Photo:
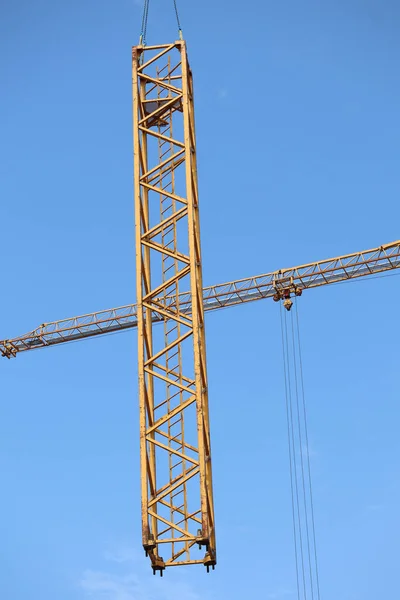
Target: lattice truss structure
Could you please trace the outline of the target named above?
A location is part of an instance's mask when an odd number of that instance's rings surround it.
[[[203,563],[208,569],[216,564],[213,497],[212,492],[211,459],[200,237],[192,76],[187,59],[185,42],[179,41],[170,45],[133,47],[134,178],[136,247],[138,354],[140,421],[142,517],[143,547],[150,558],[154,572],[175,565]],[[180,292],[190,290],[191,312],[181,308]],[[153,326],[155,318],[164,322],[161,328]]]
[[[280,270],[247,278],[206,287],[203,290],[203,305],[205,312],[278,296],[283,298],[289,293],[343,282],[363,277],[374,276],[400,268],[400,240],[380,246],[380,247],[295,267]],[[100,335],[114,333],[137,327],[137,304],[129,304],[124,306],[109,309],[43,324],[29,332],[14,338],[0,341],[0,352],[4,357],[10,358],[28,350],[43,348]],[[185,291],[179,294],[179,304],[181,312],[191,314],[191,294]],[[164,318],[162,314],[153,312],[153,321],[160,323]],[[167,302],[174,304],[176,299],[172,295]]]

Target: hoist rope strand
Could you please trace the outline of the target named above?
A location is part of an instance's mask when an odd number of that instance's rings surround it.
[[[285,350],[283,321],[282,310],[282,304],[280,304],[280,316],[281,328],[282,348],[284,372],[285,394],[286,413],[287,425],[287,435],[289,459],[290,471],[290,485],[291,489],[292,511],[293,533],[295,557],[297,592],[297,598],[300,600],[300,592],[299,569],[298,560],[297,537],[296,527],[295,504],[294,494],[293,473],[293,467],[292,452],[290,430],[289,405],[287,367]]]
[[[147,26],[148,22],[149,6],[150,0],[144,0],[142,19],[140,38],[140,44],[145,46],[147,41]],[[180,39],[183,39],[182,34],[182,30],[180,18],[177,4],[177,0],[173,0],[173,5],[177,23],[179,36]]]
[[[180,35],[180,39],[182,39],[182,31],[179,14],[177,4],[177,0],[173,0],[174,7],[177,23],[179,35]]]
[[[300,560],[302,577],[302,581],[304,593],[304,599],[307,600],[306,582],[304,560],[302,523],[300,509],[299,490],[297,469],[296,456],[295,431],[293,415],[292,389],[291,382],[291,373],[289,351],[287,319],[287,314],[284,319],[285,344],[288,379],[289,431],[289,435],[291,439],[292,449],[292,466],[294,474],[295,506],[295,511],[297,514],[299,543],[300,553]]]
[[[299,486],[298,467],[297,469],[296,454],[295,429],[293,413],[292,388],[291,381],[291,374],[289,348],[290,350],[287,322],[289,316],[290,318],[291,312],[285,315],[284,323],[285,325],[285,338],[287,357],[289,384],[288,383],[289,395],[290,420],[293,454],[293,462],[295,481],[295,491],[297,510],[298,526],[299,536],[300,556],[302,576],[304,595],[304,600],[307,600],[306,578],[305,573],[305,566],[303,546],[303,529],[300,509]]]
[[[149,6],[150,0],[144,0],[142,19],[141,31],[140,38],[140,44],[144,45],[146,44],[147,28],[148,18]]]
[[[309,488],[311,512],[311,521],[313,541],[316,579],[317,597],[320,600],[320,596],[319,573],[317,555],[314,510],[313,493],[312,484],[308,436],[307,413],[306,409],[305,396],[303,371],[302,356],[300,336],[299,317],[299,313],[297,303],[297,299],[295,299],[295,310],[297,330],[297,336],[300,372],[300,378],[302,398],[305,436],[306,440],[307,456],[307,465],[309,484]]]
[[[295,327],[294,325],[295,321],[291,313],[290,321],[291,321],[292,344],[294,367],[295,390],[296,398],[297,420],[299,443],[300,466],[301,468],[302,486],[304,506],[305,526],[307,549],[310,578],[311,598],[314,599],[314,590],[311,555],[310,540],[309,526],[308,511],[308,507],[306,495],[306,488],[304,462],[304,452],[308,453],[308,442],[304,449],[303,442],[303,438],[301,424],[299,393],[297,366],[297,359],[295,335]],[[303,404],[303,410],[304,408],[304,402]]]

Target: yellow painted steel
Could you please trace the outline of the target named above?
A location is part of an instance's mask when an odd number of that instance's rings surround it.
[[[205,312],[274,297],[278,291],[283,297],[283,292],[298,289],[307,290],[327,285],[349,281],[363,277],[374,276],[400,268],[400,240],[371,249],[290,268],[281,269],[268,273],[203,288],[203,305]],[[120,332],[137,327],[137,304],[130,304],[123,306],[42,324],[37,328],[20,336],[0,341],[0,352],[4,357],[10,358],[22,352],[80,340],[99,335]],[[183,291],[179,296],[182,324],[190,316],[191,306],[191,294]],[[160,322],[168,313],[159,305],[157,314],[153,314],[154,322]],[[174,303],[176,298],[171,296],[167,302]]]
[[[155,571],[161,571],[167,566],[197,564],[202,561],[208,568],[216,565],[215,531],[212,486],[204,316],[202,289],[202,274],[193,100],[193,85],[184,40],[171,45],[148,48],[141,46],[133,47],[133,102],[137,304],[142,512],[142,543]],[[190,289],[192,311],[189,316],[180,306],[181,291]],[[163,331],[155,327],[155,315],[162,315]]]
[[[283,292],[298,289],[307,290],[327,285],[380,274],[400,268],[400,240],[375,248],[286,269],[281,269],[264,274],[210,286],[203,288],[203,306],[205,311],[272,298],[279,292],[283,297]],[[17,337],[0,341],[0,353],[8,358],[15,356],[20,352],[53,346],[90,337],[123,331],[137,327],[137,304],[129,304],[119,307],[43,324],[32,331]],[[179,304],[181,308],[180,319],[184,325],[191,310],[191,294],[183,291],[179,296]],[[154,321],[159,322],[170,313],[158,306],[157,313],[153,314]],[[177,300],[172,295],[167,301],[172,304]]]

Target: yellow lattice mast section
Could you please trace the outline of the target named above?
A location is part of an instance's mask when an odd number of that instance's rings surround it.
[[[138,322],[141,473],[143,547],[150,558],[154,572],[174,565],[203,563],[208,567],[216,565],[214,515],[212,490],[211,463],[201,255],[192,77],[187,58],[185,41],[181,40],[169,45],[133,47],[133,99],[135,210]],[[180,301],[180,292],[190,290],[191,312]],[[164,322],[164,328],[155,327],[155,318]]]

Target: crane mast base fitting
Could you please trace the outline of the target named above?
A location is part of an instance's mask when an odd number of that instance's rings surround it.
[[[154,556],[151,561],[151,566],[153,571],[153,575],[156,575],[157,572],[159,572],[161,577],[163,576],[163,572],[165,569],[165,564],[162,558],[157,556]]]
[[[136,272],[141,477],[142,545],[151,562],[152,572],[162,575],[165,568],[178,565],[202,564],[208,568],[216,565],[216,554],[209,418],[199,213],[193,83],[184,40],[170,44],[155,46],[137,46],[132,49],[135,231],[136,235]],[[183,293],[190,303],[190,314]]]

